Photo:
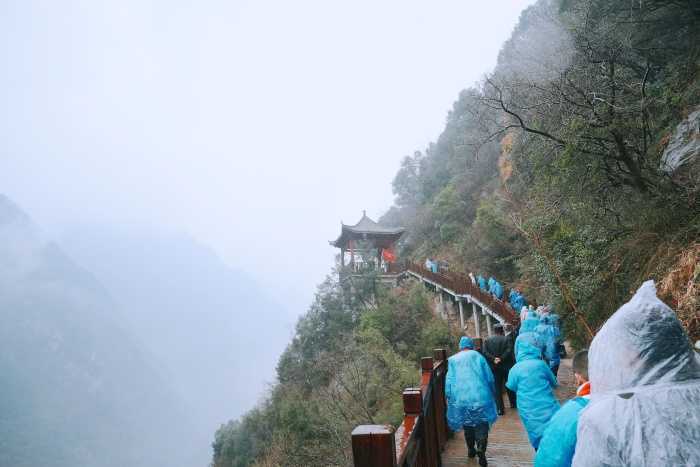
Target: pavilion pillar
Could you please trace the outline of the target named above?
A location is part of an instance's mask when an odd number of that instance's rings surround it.
[[[464,319],[463,303],[461,299],[458,302],[460,321],[460,330],[463,331],[465,326]]]
[[[492,319],[491,315],[487,313],[486,317],[487,329],[489,338],[490,337],[492,337],[493,333],[493,328]]]
[[[480,330],[480,326],[479,309],[478,305],[476,303],[472,303],[473,311],[473,317],[476,337],[480,338],[481,337]]]
[[[341,262],[340,260],[341,266],[341,268],[344,268],[345,266],[345,248],[341,248],[341,254],[340,252],[341,258]]]

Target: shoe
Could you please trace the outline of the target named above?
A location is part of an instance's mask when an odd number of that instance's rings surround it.
[[[497,412],[499,416],[503,416],[504,414],[504,410],[500,410]]]
[[[513,404],[511,404],[510,407],[512,409],[517,409],[517,405]]]
[[[477,451],[475,449],[471,448],[468,451],[468,456],[469,458],[473,458],[476,457],[477,453]]]
[[[477,441],[477,453],[479,460],[479,465],[482,467],[488,466],[485,453],[487,446],[487,439],[484,439],[482,440]]]

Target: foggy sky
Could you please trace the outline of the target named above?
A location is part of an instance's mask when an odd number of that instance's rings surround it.
[[[56,234],[78,223],[130,224],[187,233],[215,250],[229,265],[249,272],[295,315],[305,312],[317,285],[330,270],[334,252],[327,242],[338,235],[341,221],[355,223],[364,209],[376,219],[392,204],[391,181],[401,158],[438,137],[450,107],[460,90],[472,84],[494,66],[498,51],[511,32],[521,10],[533,1],[400,0],[337,2],[325,0],[275,1],[45,0],[0,1],[0,85],[3,97],[0,118],[0,190],[16,201],[43,227]]]

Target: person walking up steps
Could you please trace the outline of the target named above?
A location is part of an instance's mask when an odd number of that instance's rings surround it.
[[[447,420],[450,429],[455,432],[463,430],[469,458],[479,455],[479,466],[487,466],[486,451],[490,426],[494,423],[497,417],[496,405],[494,399],[494,378],[486,360],[481,354],[473,350],[474,344],[470,337],[463,336],[459,343],[460,352],[448,358],[448,369],[445,384],[445,393],[447,400]]]
[[[516,392],[518,411],[522,422],[528,434],[529,441],[535,450],[537,450],[544,428],[554,414],[559,408],[559,404],[553,394],[553,388],[557,386],[556,378],[548,366],[541,358],[542,353],[540,349],[526,340],[520,340],[522,333],[516,344],[516,364],[510,371],[506,387]]]
[[[494,328],[495,335],[488,338],[484,344],[483,354],[492,370],[494,376],[495,386],[495,398],[498,411],[498,415],[504,415],[503,389],[508,373],[508,364],[512,356],[512,350],[504,333],[504,329],[501,324],[497,324]]]

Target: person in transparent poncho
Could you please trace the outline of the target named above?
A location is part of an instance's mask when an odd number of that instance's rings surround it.
[[[463,429],[469,457],[479,456],[479,462],[482,467],[487,465],[485,453],[487,445],[489,428],[497,418],[497,411],[494,396],[494,376],[485,358],[478,352],[473,350],[474,346],[473,340],[463,335],[459,344],[460,352],[448,358],[448,368],[445,384],[445,392],[447,400],[447,419],[450,430],[457,432]]]
[[[700,360],[692,351],[689,339],[673,311],[656,297],[656,291],[652,280],[642,285],[631,300],[620,308],[604,325],[592,341],[589,352],[589,372],[591,387],[591,401],[581,414],[578,425],[576,450],[573,461],[573,467],[628,466],[642,467],[661,466],[700,466]]]

